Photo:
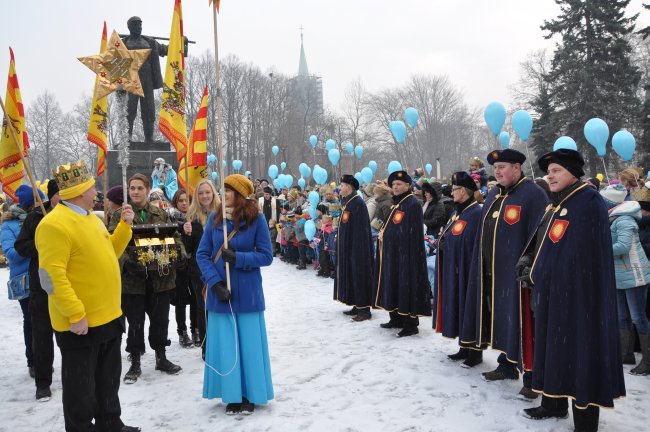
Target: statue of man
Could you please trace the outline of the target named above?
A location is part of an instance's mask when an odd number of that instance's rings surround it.
[[[124,38],[123,41],[126,47],[131,50],[138,49],[152,49],[151,53],[139,71],[139,76],[143,88],[144,98],[128,93],[127,117],[129,125],[129,137],[132,137],[133,127],[139,101],[144,132],[145,142],[152,142],[155,119],[154,90],[162,88],[163,84],[159,57],[163,57],[167,55],[168,46],[159,43],[153,38],[142,36],[142,19],[136,16],[132,16],[127,22],[130,35]]]

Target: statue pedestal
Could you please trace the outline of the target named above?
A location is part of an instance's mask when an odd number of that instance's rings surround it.
[[[178,163],[175,151],[165,150],[161,150],[161,148],[169,149],[169,143],[165,142],[131,142],[129,149],[129,165],[127,169],[127,180],[136,173],[142,173],[149,179],[154,166],[155,159],[162,158],[178,172]],[[108,188],[122,184],[122,167],[118,164],[119,150],[108,150],[107,164]]]

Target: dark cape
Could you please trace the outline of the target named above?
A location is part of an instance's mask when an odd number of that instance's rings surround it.
[[[474,259],[473,248],[481,220],[481,205],[474,201],[458,214],[454,213],[442,232],[439,242],[436,267],[437,275],[433,306],[434,320],[436,332],[441,333],[444,337],[455,338],[461,334],[465,311],[466,295],[471,264]],[[471,313],[475,313],[472,308]]]
[[[337,258],[336,267],[336,277],[334,281],[334,299],[347,305],[359,308],[364,308],[372,306],[373,282],[373,249],[368,211],[364,201],[356,193],[347,200],[342,209],[339,223],[336,254]]]
[[[535,332],[532,389],[549,396],[574,398],[577,407],[584,408],[588,406],[613,407],[613,400],[625,395],[625,389],[618,330],[615,277],[611,235],[606,206],[599,193],[583,184],[555,208],[550,206],[548,211],[553,213],[548,228],[536,235],[543,237],[531,270],[531,279],[534,284]]]
[[[394,205],[380,232],[383,233],[383,239],[378,241],[375,265],[374,302],[375,307],[412,317],[425,316],[431,316],[431,289],[429,284],[424,243],[424,230],[422,208],[417,199],[409,192],[398,204]]]
[[[517,364],[521,363],[520,300],[519,283],[516,279],[515,266],[535,232],[549,201],[545,192],[532,181],[525,177],[508,189],[497,187],[490,192],[483,207],[479,230],[474,247],[474,258],[471,268],[466,303],[466,311],[461,336],[462,343],[478,347],[490,346],[494,349],[505,353],[509,362]],[[484,246],[492,251],[492,257],[484,257]]]

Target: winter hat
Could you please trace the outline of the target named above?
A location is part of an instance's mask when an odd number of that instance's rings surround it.
[[[495,150],[487,155],[487,160],[490,165],[493,165],[498,162],[504,162],[513,164],[516,163],[522,164],[526,160],[526,156],[522,153],[516,150],[508,148],[501,150]]]
[[[452,185],[457,186],[463,187],[473,192],[478,190],[475,181],[475,176],[481,177],[475,174],[471,174],[471,175],[464,171],[459,171],[452,174]]]
[[[51,200],[53,196],[57,194],[59,192],[59,188],[57,183],[53,180],[49,180],[47,186],[47,194],[48,200]]]
[[[591,184],[598,190],[600,189],[600,185],[601,183],[599,179],[594,177],[595,178],[589,178],[587,181]]]
[[[124,199],[123,192],[123,187],[122,185],[118,185],[112,187],[108,190],[106,195],[107,199],[116,204],[121,206],[123,203],[123,197]]]
[[[608,207],[611,208],[617,205],[622,203],[625,199],[627,192],[626,188],[621,184],[617,184],[608,186],[600,191],[601,196],[603,197]]]
[[[241,195],[246,198],[250,196],[254,192],[254,188],[252,182],[248,178],[243,175],[239,174],[231,174],[224,179],[224,184],[228,186]]]
[[[34,196],[32,187],[25,185],[20,185],[16,191],[15,194],[18,199],[18,204],[21,208],[25,210],[34,205]],[[38,192],[42,199],[44,199],[43,193],[39,190]]]
[[[340,183],[345,183],[353,187],[355,191],[359,189],[359,183],[357,179],[352,175],[348,174],[344,174],[340,179]]]
[[[583,167],[585,163],[581,154],[575,150],[563,148],[542,155],[538,160],[538,167],[544,172],[548,172],[548,166],[552,163],[556,163],[564,168],[577,178],[584,176],[584,172]]]
[[[409,184],[413,183],[411,178],[406,171],[395,171],[389,175],[388,179],[388,183],[389,187],[393,187],[392,186],[393,181],[398,180]]]

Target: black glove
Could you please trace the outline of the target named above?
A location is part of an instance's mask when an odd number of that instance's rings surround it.
[[[532,289],[533,285],[530,277],[530,273],[533,262],[533,259],[531,255],[526,254],[521,257],[515,266],[515,270],[516,280],[520,282],[523,288]]]
[[[218,282],[210,288],[220,301],[224,302],[228,302],[231,298],[231,294],[226,285],[222,282]]]
[[[236,262],[236,252],[229,248],[227,248],[223,250],[222,255],[223,260],[228,263],[234,266]]]
[[[125,274],[139,278],[145,278],[147,273],[146,268],[135,261],[131,259],[128,259],[124,261],[123,267],[123,271]]]

